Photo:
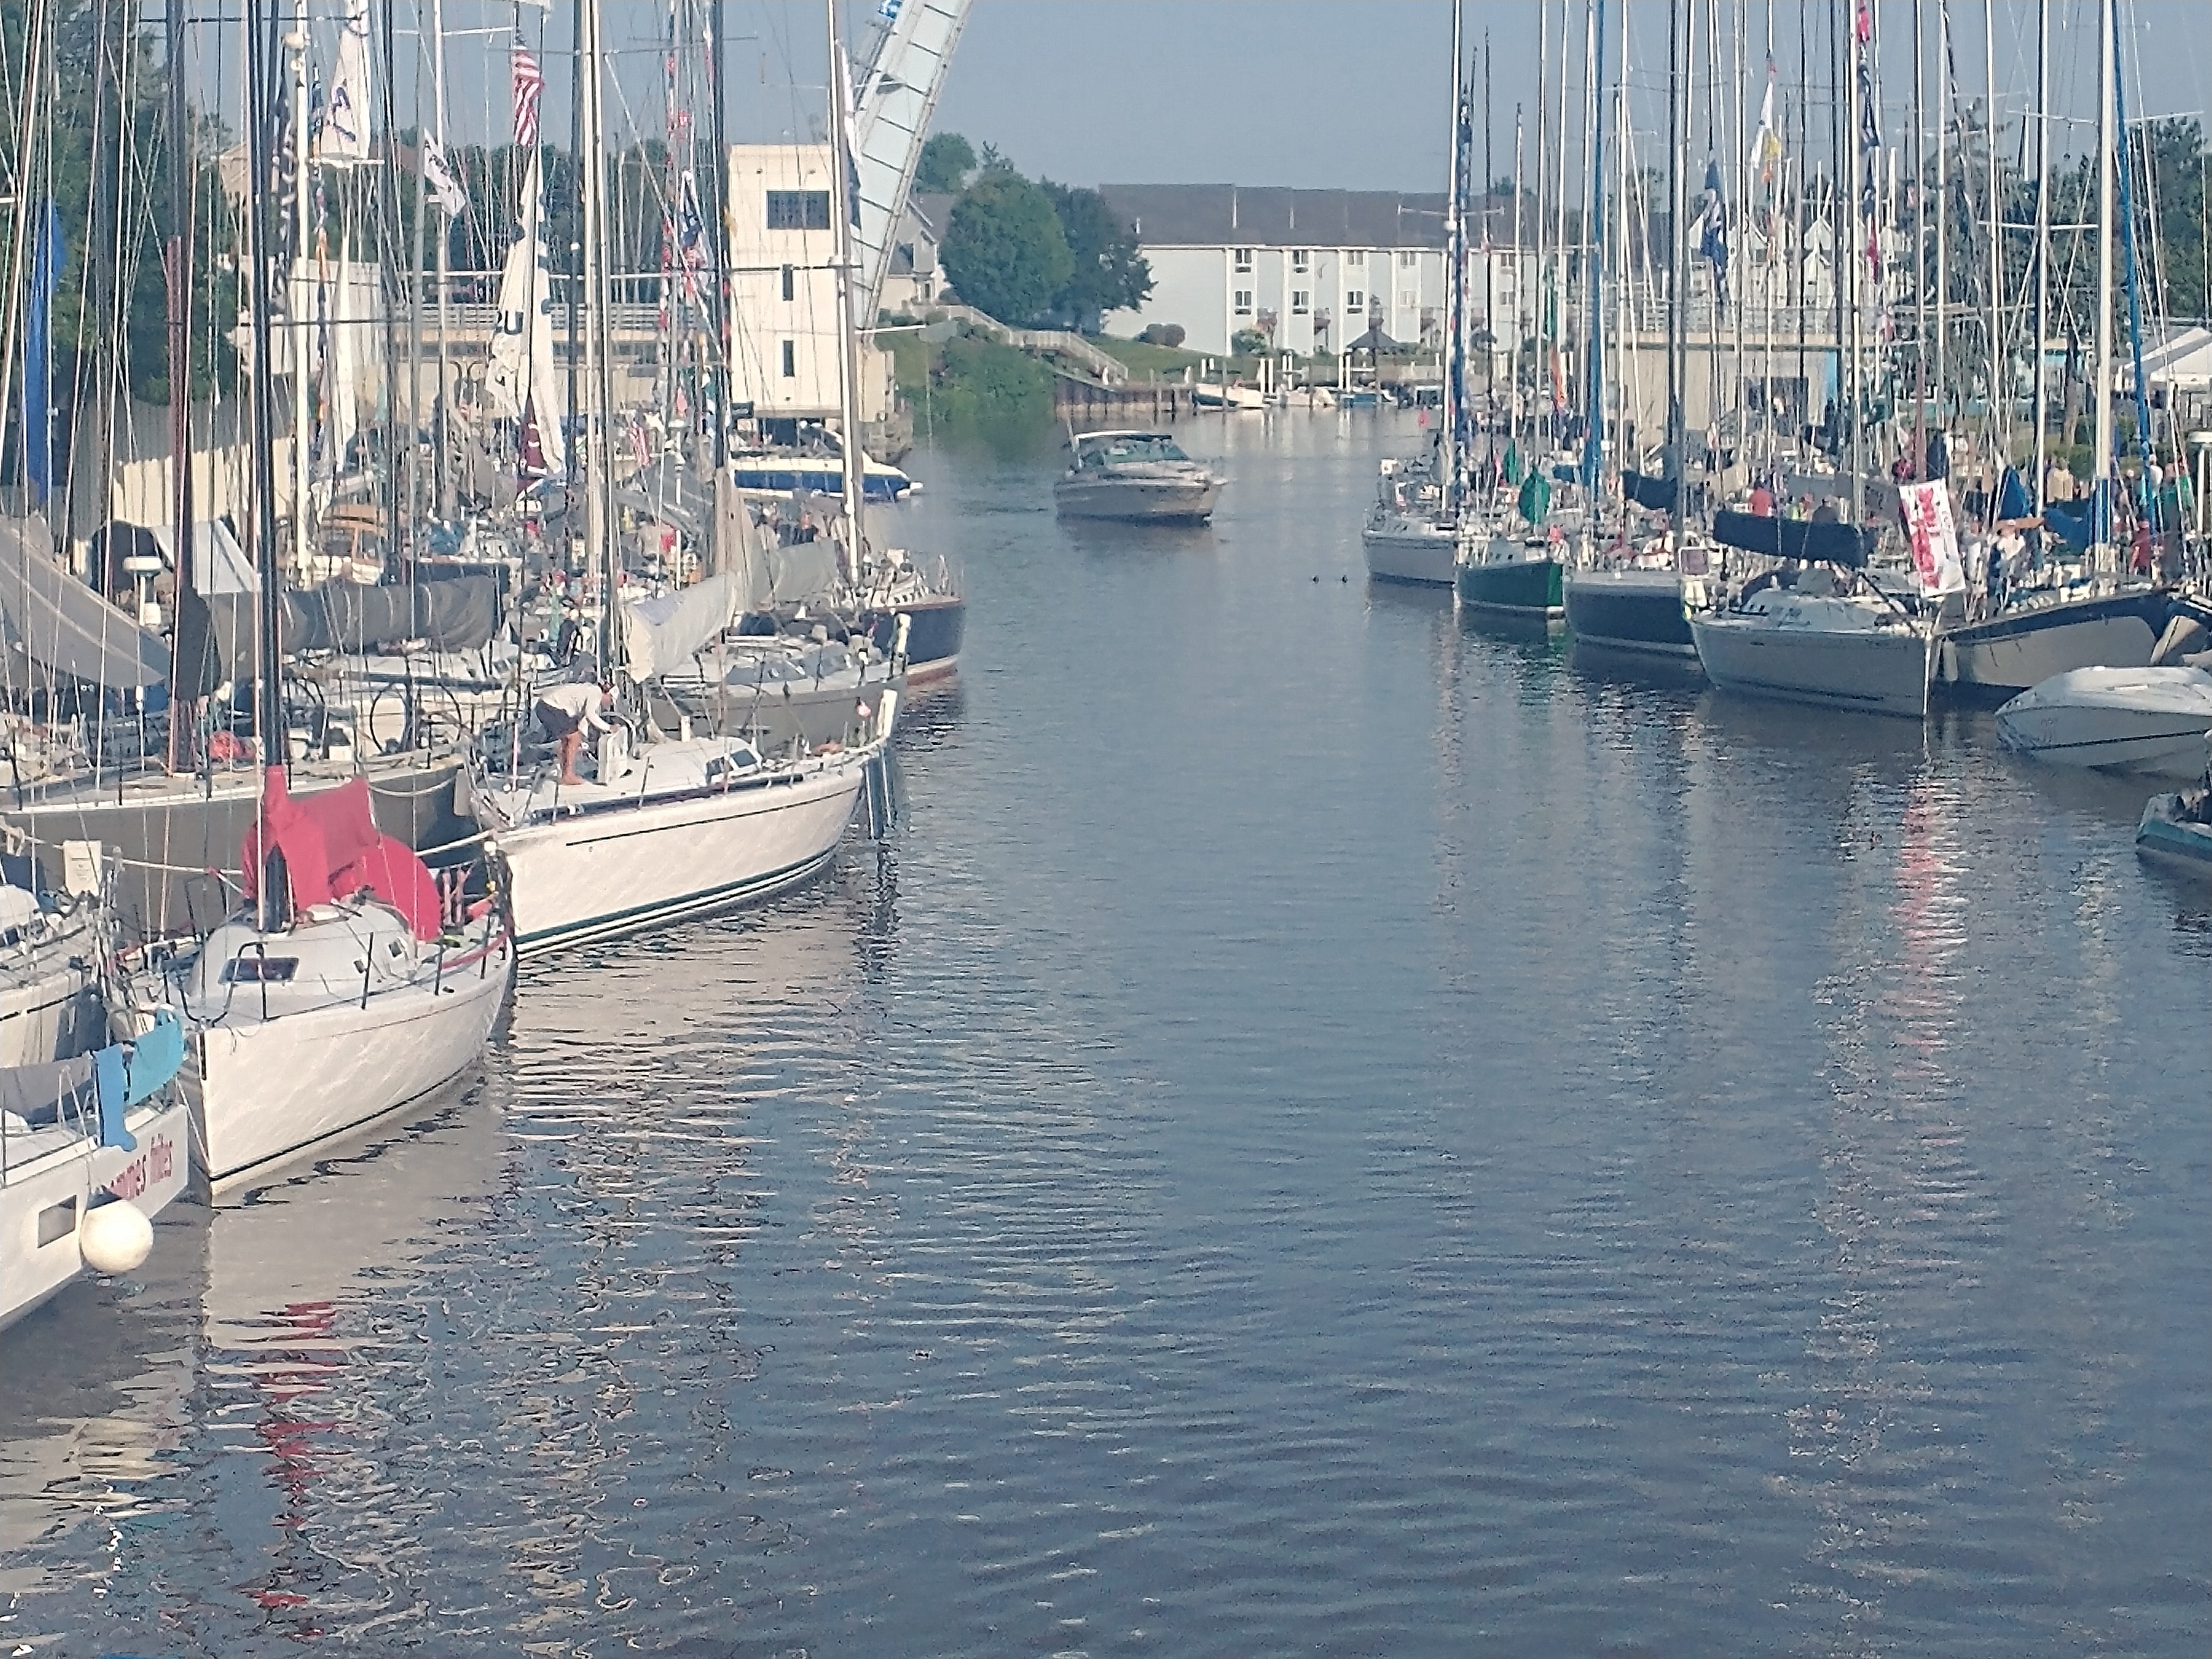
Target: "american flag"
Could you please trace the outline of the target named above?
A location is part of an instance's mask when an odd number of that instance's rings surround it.
[[[515,143],[525,149],[538,144],[539,132],[538,104],[544,84],[543,74],[535,57],[518,40],[512,49],[512,66]]]

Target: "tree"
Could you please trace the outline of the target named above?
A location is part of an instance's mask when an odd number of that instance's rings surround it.
[[[1047,310],[1071,276],[1074,264],[1050,198],[1036,185],[1009,170],[987,172],[968,188],[953,210],[939,257],[960,298],[1003,322],[1026,323]]]
[[[1154,286],[1148,265],[1139,251],[1134,234],[1096,190],[1062,186],[1047,179],[1041,185],[1051,200],[1070,252],[1073,267],[1070,276],[1052,301],[1052,309],[1079,330],[1096,332],[1103,313],[1138,307]]]
[[[968,176],[977,166],[977,155],[963,136],[949,132],[933,135],[922,147],[912,188],[919,192],[957,194],[964,188]]]

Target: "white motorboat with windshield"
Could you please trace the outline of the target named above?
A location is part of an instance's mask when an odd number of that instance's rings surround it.
[[[2202,776],[2207,764],[2209,732],[2212,732],[2212,672],[2194,665],[2134,668],[2082,668],[2058,675],[2033,687],[2002,706],[1996,715],[1999,737],[2008,748],[2040,761],[2122,773],[2188,779]]]
[[[1191,459],[1168,433],[1156,431],[1115,430],[1086,433],[1072,436],[1070,465],[1054,484],[1055,508],[1064,517],[1161,522],[1201,522],[1210,517],[1224,480],[1202,464]]]

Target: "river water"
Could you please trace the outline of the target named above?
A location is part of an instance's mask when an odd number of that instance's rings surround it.
[[[1407,419],[1361,413],[1192,425],[1234,479],[1210,531],[1072,533],[1050,512],[1048,462],[924,455],[903,533],[957,556],[974,606],[959,688],[916,710],[903,742],[906,823],[791,901],[531,970],[482,1076],[235,1207],[173,1211],[139,1275],[79,1288],[0,1341],[0,1648],[9,1652],[2203,1652],[2212,1641],[2212,895],[2139,866],[2130,839],[2144,788],[2036,772],[1997,750],[1986,714],[1909,723],[1764,706],[1455,620],[1448,597],[1367,588],[1356,536],[1377,457],[1418,441]]]

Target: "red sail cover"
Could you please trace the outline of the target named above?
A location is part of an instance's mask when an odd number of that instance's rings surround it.
[[[339,787],[297,799],[289,795],[283,769],[271,767],[266,775],[261,818],[285,861],[295,908],[350,898],[365,891],[399,912],[418,939],[433,940],[441,933],[440,902],[434,878],[416,854],[402,842],[381,833],[374,823],[368,783],[358,776]],[[258,825],[247,830],[241,847],[244,896],[248,901],[257,898],[262,851]]]

